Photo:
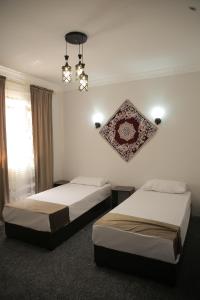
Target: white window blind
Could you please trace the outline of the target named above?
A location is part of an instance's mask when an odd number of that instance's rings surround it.
[[[16,201],[22,199],[30,195],[34,194],[35,190],[34,171],[33,141],[32,134],[32,124],[31,107],[29,87],[9,81],[7,81],[6,86],[6,122],[7,144],[8,167],[9,179],[10,201]]]

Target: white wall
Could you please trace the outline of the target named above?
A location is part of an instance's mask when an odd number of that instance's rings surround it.
[[[52,104],[52,109],[53,129],[53,141],[54,161],[54,181],[58,180],[63,178],[64,174],[63,175],[64,168],[63,164],[64,158],[64,148],[63,139],[64,135],[63,116],[64,118],[63,109],[63,93],[61,92],[55,92],[53,93]]]
[[[65,92],[64,107],[64,178],[70,179],[77,175],[100,176],[108,177],[113,184],[126,185],[134,185],[138,187],[143,184],[146,180],[154,177],[161,178],[181,180],[186,181],[189,185],[192,191],[193,209],[193,213],[200,214],[200,136],[199,132],[200,126],[200,72],[181,75],[144,80],[93,88],[89,89],[88,93],[81,93],[77,91]],[[157,105],[163,106],[166,111],[166,115],[156,134],[133,158],[130,162],[125,162],[118,154],[99,134],[97,129],[95,129],[91,121],[92,113],[101,112],[105,115],[105,121],[115,112],[125,99],[130,99],[137,108],[145,115],[150,118],[150,112],[153,107]],[[58,172],[61,167],[56,166]]]

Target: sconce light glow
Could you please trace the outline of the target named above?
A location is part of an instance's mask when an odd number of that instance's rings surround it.
[[[99,113],[95,113],[97,114],[94,114],[92,118],[93,122],[94,123],[99,122],[100,124],[103,120],[103,114]]]
[[[96,129],[97,128],[101,127],[101,124],[103,120],[104,119],[103,114],[99,113],[97,113],[92,116],[92,120],[95,125]]]
[[[151,113],[152,116],[155,120],[155,118],[159,118],[162,119],[165,114],[165,112],[163,108],[161,107],[154,107]]]
[[[159,125],[160,124],[165,113],[164,109],[161,107],[154,107],[151,113],[152,117],[153,117],[156,124],[157,125]]]

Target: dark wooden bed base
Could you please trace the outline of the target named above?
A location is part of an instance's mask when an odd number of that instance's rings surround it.
[[[172,285],[176,284],[177,276],[180,267],[181,261],[177,264],[172,264],[160,261],[153,259],[140,256],[103,247],[94,245],[94,253],[95,261],[98,266],[102,266],[109,267],[122,271],[140,276],[149,278]]]
[[[187,245],[188,241],[188,235],[189,229],[191,225],[191,218],[190,218],[185,239],[184,244],[179,262],[177,264],[173,264],[141,256],[119,251],[100,246],[94,245],[94,259],[97,265],[101,267],[109,267],[125,272],[144,277],[150,278],[159,282],[166,283],[173,286],[177,283],[178,277],[181,271],[185,251],[184,250]]]
[[[5,233],[8,238],[13,238],[21,240],[42,247],[52,250],[54,249],[63,242],[83,227],[92,220],[108,209],[111,205],[111,198],[109,197],[96,205],[79,217],[64,227],[55,232],[56,233],[38,231],[33,229],[31,229],[21,226],[9,223],[5,223]]]

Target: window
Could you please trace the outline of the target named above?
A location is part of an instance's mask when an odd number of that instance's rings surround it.
[[[8,82],[6,89],[6,122],[7,144],[8,168],[9,177],[9,181],[10,201],[16,201],[22,199],[32,194],[35,192],[34,169],[33,143],[32,136],[32,126],[31,109],[30,94],[26,90],[24,86]]]

